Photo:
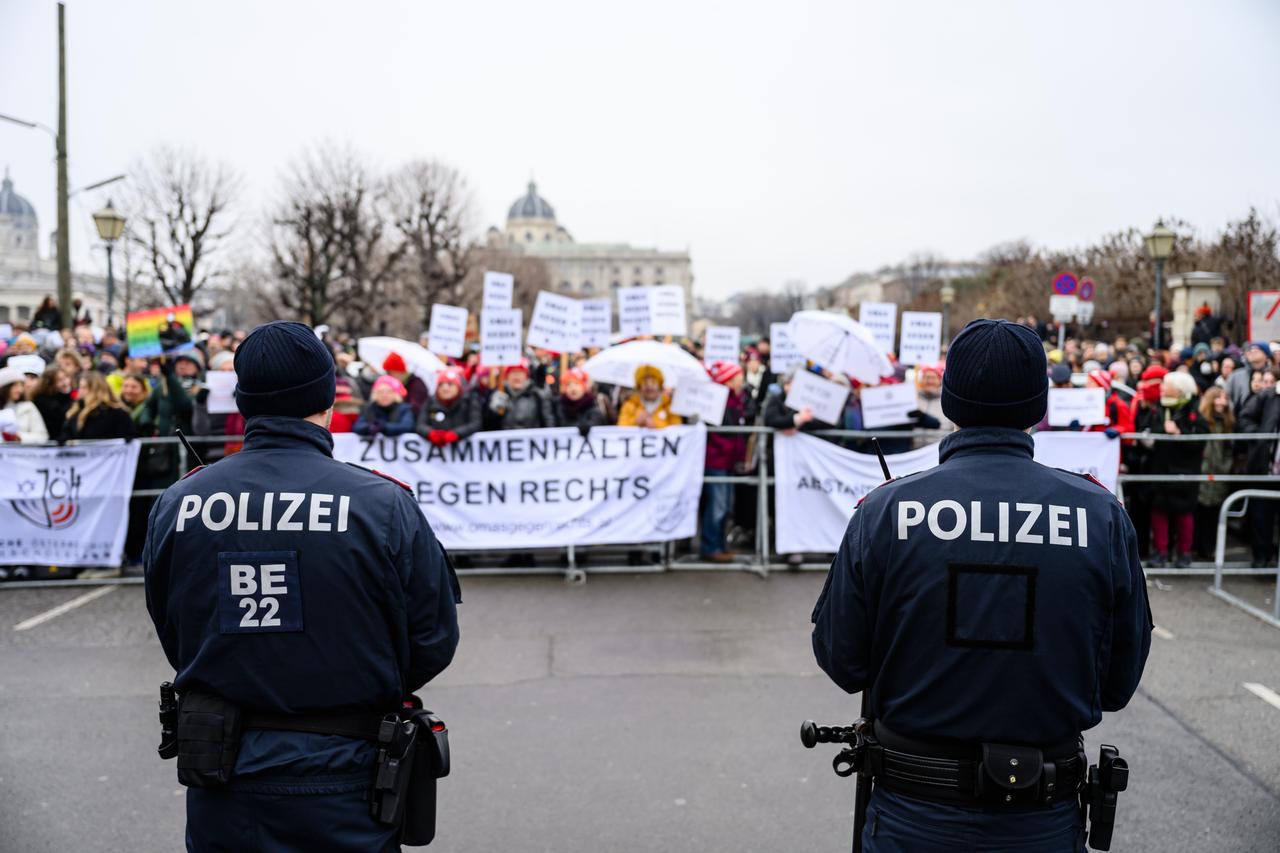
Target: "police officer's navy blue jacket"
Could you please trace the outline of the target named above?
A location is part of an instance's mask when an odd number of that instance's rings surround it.
[[[1105,488],[1081,476],[1034,463],[1032,438],[1017,429],[975,426],[952,434],[942,441],[939,467],[874,488],[854,513],[814,614],[813,648],[819,665],[848,693],[870,686],[869,712],[895,732],[918,737],[1040,745],[1068,740],[1100,722],[1102,712],[1122,709],[1136,690],[1149,652],[1152,625],[1134,529],[1123,507]]]
[[[332,437],[325,428],[298,418],[263,416],[248,419],[243,450],[183,479],[163,493],[150,515],[145,553],[147,605],[167,657],[176,672],[176,689],[215,693],[248,711],[273,714],[388,712],[446,668],[457,646],[457,582],[447,558],[409,490],[379,474],[332,460]],[[251,730],[244,733],[234,776],[227,790],[188,790],[188,844],[194,834],[204,849],[301,849],[308,843],[296,834],[300,821],[328,837],[329,849],[394,849],[394,829],[374,826],[362,793],[370,786],[375,747],[371,743],[327,735]],[[266,809],[254,807],[248,794],[309,794]]]

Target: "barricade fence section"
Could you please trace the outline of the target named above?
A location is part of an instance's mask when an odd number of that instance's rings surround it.
[[[574,430],[532,430],[476,434],[467,448],[435,448],[416,436],[402,436],[395,447],[369,446],[394,439],[336,435],[337,457],[409,480],[442,542],[458,557],[460,574],[555,573],[579,582],[589,573],[691,569],[744,570],[765,574],[774,569],[826,569],[859,498],[884,480],[869,446],[872,437],[884,443],[891,475],[900,476],[937,465],[938,442],[949,433],[940,430],[778,431],[762,426],[718,427],[697,425],[650,432],[604,427],[584,439]],[[1133,432],[1111,439],[1101,433],[1047,432],[1034,434],[1040,461],[1094,475],[1123,498],[1125,485],[1218,483],[1251,487],[1249,494],[1272,490],[1280,496],[1280,476],[1215,472],[1195,474],[1118,473],[1121,443],[1280,441],[1280,433],[1177,436]],[[145,511],[150,501],[197,464],[177,437],[135,439],[140,450],[130,512]],[[698,554],[699,496],[709,484],[732,489],[728,522],[734,553],[732,562],[708,562]],[[737,435],[747,438],[747,460],[731,474],[703,474],[706,434]],[[1150,569],[1149,574],[1275,573],[1222,559],[1228,502],[1222,504],[1218,561],[1186,569]],[[187,436],[203,463],[211,463],[238,449],[243,436]],[[445,471],[448,482],[434,482]]]

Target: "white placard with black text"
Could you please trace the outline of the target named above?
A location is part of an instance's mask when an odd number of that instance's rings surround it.
[[[624,288],[618,290],[619,316],[619,331],[625,337],[635,337],[653,334],[650,296],[647,288]]]
[[[860,394],[863,428],[873,430],[888,426],[910,423],[912,419],[907,413],[919,409],[919,405],[914,386],[903,383],[862,388]]]
[[[578,300],[546,291],[539,291],[527,335],[528,346],[549,350],[558,353],[576,352],[582,348],[581,332],[582,316],[582,305]]]
[[[428,334],[429,348],[432,352],[460,359],[464,351],[468,313],[468,309],[436,303],[432,305]]]
[[[898,306],[894,303],[862,302],[859,308],[859,322],[869,329],[884,353],[888,354],[894,351],[895,332]]]
[[[1048,422],[1050,426],[1066,427],[1075,422],[1082,426],[1087,426],[1108,423],[1105,408],[1107,389],[1099,388],[1050,388],[1048,392]]]
[[[901,332],[899,340],[899,362],[906,365],[927,364],[937,363],[941,356],[941,314],[937,312],[913,312],[907,311],[902,313]]]
[[[702,422],[717,426],[722,424],[730,389],[726,385],[708,382],[685,382],[677,386],[672,399],[671,410],[679,415],[697,416]]]
[[[507,273],[487,271],[484,273],[482,309],[511,309],[514,290],[514,276]]]
[[[612,307],[610,299],[595,299],[581,301],[582,311],[581,327],[582,333],[582,349],[609,347],[612,330],[611,326],[612,318]]]
[[[848,387],[825,379],[809,371],[801,370],[796,373],[785,401],[786,406],[798,412],[805,408],[810,409],[817,420],[834,427],[841,424],[844,406],[850,390]]]
[[[481,312],[480,334],[481,340],[481,364],[487,366],[502,366],[520,363],[522,356],[521,336],[522,326],[522,309],[489,309]]]
[[[741,342],[740,328],[735,326],[709,326],[706,331],[703,357],[704,363],[709,366],[718,361],[738,362]]]
[[[676,285],[664,285],[648,289],[650,294],[650,314],[653,334],[657,336],[672,336],[679,337],[687,334],[687,322],[684,289]]]
[[[787,332],[788,323],[770,323],[770,359],[769,370],[775,374],[781,375],[792,369],[803,368],[807,360],[799,351],[791,340]]]

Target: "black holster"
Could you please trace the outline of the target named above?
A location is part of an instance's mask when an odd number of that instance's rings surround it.
[[[413,847],[431,843],[435,834],[437,779],[448,775],[450,762],[446,725],[430,711],[419,708],[408,708],[385,717],[379,732],[378,751],[371,802],[371,812],[379,824],[400,826],[401,842]]]
[[[241,732],[242,714],[237,706],[216,695],[190,691],[182,694],[177,718],[177,765],[178,781],[187,787],[210,788],[224,786],[231,778],[238,753]]]

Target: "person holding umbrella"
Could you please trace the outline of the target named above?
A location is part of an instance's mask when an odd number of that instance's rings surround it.
[[[671,411],[671,395],[664,391],[665,378],[662,371],[654,365],[642,365],[635,370],[634,384],[637,390],[623,405],[619,413],[618,426],[635,426],[658,429],[683,423],[682,418]]]

